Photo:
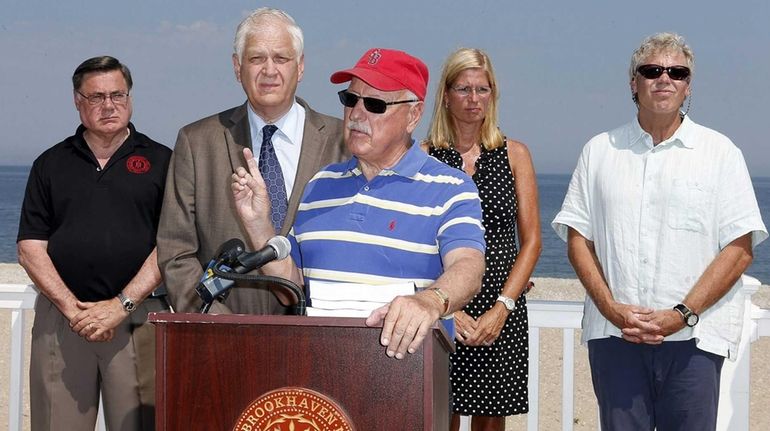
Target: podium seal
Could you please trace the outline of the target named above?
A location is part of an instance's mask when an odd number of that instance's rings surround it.
[[[253,401],[240,415],[232,431],[287,431],[291,430],[326,431],[355,431],[352,422],[342,408],[334,401],[320,393],[309,389],[297,387],[285,387],[265,393]]]

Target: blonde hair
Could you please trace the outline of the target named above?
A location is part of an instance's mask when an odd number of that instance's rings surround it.
[[[671,52],[675,53],[680,52],[684,55],[686,62],[686,66],[690,69],[691,73],[687,80],[688,83],[695,71],[694,68],[695,64],[694,54],[692,50],[686,43],[684,38],[679,34],[667,32],[663,32],[654,34],[644,39],[640,46],[633,53],[628,71],[630,80],[634,79],[637,73],[637,69],[647,57],[654,54]]]
[[[445,149],[453,146],[457,138],[454,128],[454,121],[445,106],[445,94],[450,88],[453,83],[462,72],[469,69],[480,69],[485,72],[490,85],[491,91],[489,106],[481,127],[481,142],[486,150],[491,150],[504,145],[504,138],[498,128],[497,119],[497,105],[499,94],[493,67],[491,61],[486,53],[480,49],[468,48],[460,48],[449,56],[443,66],[441,77],[437,86],[433,115],[427,140],[433,147]]]

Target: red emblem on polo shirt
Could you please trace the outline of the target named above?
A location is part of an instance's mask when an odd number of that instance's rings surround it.
[[[391,231],[393,231],[394,230],[396,226],[396,222],[395,220],[391,220],[388,225],[388,229]]]
[[[150,170],[151,166],[150,161],[146,157],[142,156],[132,156],[128,158],[126,163],[126,167],[129,172],[136,174],[142,174],[146,173]]]

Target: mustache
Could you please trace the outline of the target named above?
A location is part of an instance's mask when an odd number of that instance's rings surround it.
[[[351,121],[348,122],[347,126],[346,126],[348,130],[354,131],[366,134],[367,135],[371,135],[371,131],[370,127],[366,124],[361,122],[351,120]]]

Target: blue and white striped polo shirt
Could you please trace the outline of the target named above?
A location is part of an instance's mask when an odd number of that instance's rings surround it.
[[[476,186],[465,173],[450,167],[427,155],[414,143],[393,169],[386,169],[370,181],[361,173],[356,156],[347,162],[329,165],[316,174],[306,186],[290,237],[294,261],[302,268],[306,283],[313,279],[351,283],[382,284],[412,282],[419,288],[427,287],[443,273],[442,257],[455,248],[466,247],[484,251],[485,245],[480,202]]]

